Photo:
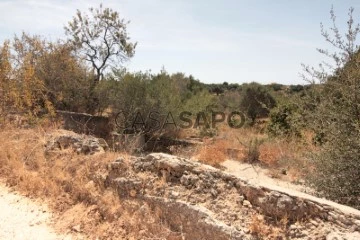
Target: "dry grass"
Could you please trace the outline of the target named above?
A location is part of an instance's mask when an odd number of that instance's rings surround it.
[[[114,193],[104,188],[103,180],[98,177],[107,175],[107,167],[108,163],[119,157],[119,153],[108,152],[89,156],[80,155],[69,149],[46,155],[43,151],[47,133],[55,131],[52,126],[46,128],[40,127],[32,129],[7,128],[7,130],[0,130],[0,172],[1,180],[11,187],[25,195],[45,200],[52,209],[59,214],[56,228],[61,231],[67,231],[77,225],[81,226],[81,231],[90,238],[109,239],[123,239],[129,237],[136,240],[138,236],[147,237],[161,237],[165,239],[171,232],[166,226],[162,225],[160,220],[155,218],[150,208],[140,211],[141,206],[134,203],[121,202]],[[146,216],[138,216],[146,213]]]
[[[264,239],[273,240],[286,239],[285,236],[285,230],[287,226],[288,222],[287,218],[284,218],[277,222],[270,223],[265,220],[264,216],[260,215],[253,215],[250,223],[249,228],[250,232],[255,239]]]
[[[273,139],[264,143],[260,148],[260,161],[270,170],[270,174],[277,175],[279,174],[279,171],[283,171],[287,175],[287,179],[293,182],[304,178],[308,172],[312,167],[310,162],[307,160],[306,155],[309,151],[312,146],[305,142],[297,141],[292,141],[288,139]]]
[[[216,141],[211,141],[205,142],[204,146],[201,147],[198,152],[197,158],[202,162],[206,164],[208,164],[215,167],[219,167],[221,163],[225,161],[228,157],[227,152],[228,147],[229,149],[229,144],[227,141],[223,140],[218,140]]]
[[[11,186],[16,186],[19,190],[24,191],[33,196],[55,196],[59,195],[60,191],[64,190],[74,196],[78,196],[82,194],[79,189],[88,182],[92,180],[90,172],[93,173],[103,170],[104,165],[115,158],[115,154],[111,153],[107,153],[102,155],[85,156],[79,155],[70,150],[49,156],[45,156],[44,149],[46,131],[40,128],[24,130],[23,129],[0,131],[0,144],[1,148],[0,155],[0,167],[1,175],[6,178],[6,182]]]
[[[7,184],[26,195],[49,200],[50,207],[60,214],[62,224],[60,228],[67,229],[80,224],[82,231],[94,236],[98,236],[102,239],[122,239],[131,236],[137,240],[139,235],[148,238],[156,236],[167,240],[172,233],[156,214],[149,214],[152,210],[148,207],[129,202],[122,202],[111,192],[104,188],[102,181],[96,176],[107,175],[106,165],[118,157],[119,153],[108,152],[101,154],[87,156],[74,153],[71,149],[65,150],[49,155],[44,154],[44,145],[46,141],[46,134],[54,132],[57,126],[50,122],[34,129],[24,129],[8,126],[0,131],[0,175]],[[285,168],[293,181],[303,177],[303,173],[308,169],[308,165],[302,154],[307,151],[306,145],[291,141],[268,139],[267,136],[254,129],[245,128],[239,129],[229,129],[223,126],[218,139],[204,139],[204,144],[196,151],[198,160],[217,167],[224,161],[229,158],[241,160],[246,156],[247,150],[242,142],[247,142],[251,139],[258,138],[264,138],[267,140],[259,146],[260,155],[260,163],[275,173],[280,169]],[[280,231],[266,223],[264,219],[254,217],[250,229],[255,237],[270,236]],[[229,149],[235,151],[235,157],[233,151],[230,155]]]
[[[203,139],[204,143],[194,154],[197,159],[202,162],[216,167],[219,167],[221,163],[228,159],[232,159],[239,160],[243,159],[246,153],[246,150],[242,144],[238,141],[238,137],[243,135],[244,129],[234,129],[230,128],[227,124],[222,124],[218,126],[219,134],[218,138],[212,138],[204,137]]]
[[[278,166],[279,160],[283,157],[284,153],[281,145],[273,142],[268,142],[263,144],[259,147],[260,155],[260,162],[265,165],[270,167],[274,167]]]
[[[227,159],[237,160],[246,162],[249,158],[249,154],[254,154],[251,148],[255,147],[251,143],[257,138],[260,142],[258,149],[258,156],[257,163],[268,169],[270,176],[278,178],[284,178],[288,180],[296,182],[304,178],[304,177],[311,167],[305,156],[309,151],[314,151],[314,148],[311,143],[312,137],[310,133],[305,134],[303,140],[279,139],[270,138],[265,134],[264,134],[261,127],[233,129],[225,124],[219,126],[219,135],[217,139],[204,140],[204,146],[199,149],[196,153],[197,154],[196,158],[205,163],[215,166],[219,166],[219,164]]]

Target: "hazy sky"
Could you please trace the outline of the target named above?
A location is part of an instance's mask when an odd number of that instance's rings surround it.
[[[126,66],[132,70],[150,70],[157,73],[163,65],[168,72],[182,72],[193,75],[204,82],[226,82],[240,83],[254,81],[265,83],[277,82],[286,84],[305,83],[299,76],[301,69],[300,63],[314,65],[323,58],[315,49],[328,47],[320,34],[320,21],[327,26],[331,25],[329,11],[333,4],[341,28],[346,24],[348,8],[351,6],[355,7],[355,19],[360,20],[360,1],[352,1],[300,0],[296,1],[282,0],[150,0],[112,0],[108,1],[86,0],[71,1],[67,0],[0,0],[0,42],[24,31],[33,34],[39,34],[53,40],[64,37],[63,27],[68,22],[78,9],[84,11],[92,6],[96,7],[102,2],[105,7],[110,7],[118,11],[125,18],[131,22],[127,29],[132,39],[138,42],[135,56]]]

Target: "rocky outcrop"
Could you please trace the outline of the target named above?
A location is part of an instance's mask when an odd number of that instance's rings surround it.
[[[251,239],[252,217],[259,215],[271,222],[275,222],[282,218],[288,220],[282,235],[288,238],[307,239],[345,239],[341,236],[358,236],[360,229],[360,212],[354,209],[301,193],[295,194],[282,189],[272,188],[251,184],[244,179],[239,178],[212,167],[185,159],[162,153],[154,153],[143,157],[120,158],[109,165],[109,174],[104,182],[106,187],[111,187],[118,193],[120,198],[144,202],[152,207],[174,231],[181,232],[185,239]]]
[[[62,130],[53,134],[53,135],[49,136],[47,141],[45,145],[45,152],[48,153],[55,151],[66,149],[72,149],[78,153],[87,154],[92,154],[99,153],[103,152],[109,148],[105,140],[100,138],[96,138],[91,136],[86,135],[82,135],[67,131]]]

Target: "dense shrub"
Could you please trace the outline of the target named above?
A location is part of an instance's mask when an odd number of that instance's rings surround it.
[[[312,84],[320,83],[322,87],[314,87],[307,94],[306,108],[308,111],[308,121],[309,125],[320,138],[322,143],[320,151],[313,153],[311,158],[315,167],[310,179],[313,186],[324,196],[338,202],[360,208],[360,100],[359,96],[360,90],[360,54],[358,46],[355,43],[357,34],[360,32],[360,25],[355,25],[352,16],[353,9],[350,9],[348,25],[349,29],[344,39],[339,33],[337,27],[331,28],[334,34],[334,38],[326,31],[322,29],[323,36],[336,47],[339,53],[330,54],[326,51],[320,50],[320,52],[332,57],[336,64],[332,69],[336,69],[331,72],[326,72],[322,69],[316,70],[309,68],[305,68],[311,79],[316,79],[319,81]],[[335,26],[335,16],[333,11],[331,11],[331,16]],[[347,44],[344,44],[346,38]]]
[[[20,37],[15,36],[14,41],[6,41],[0,49],[0,76],[2,109],[0,113],[4,116],[10,111],[24,114],[30,119],[47,115],[52,115],[54,112],[54,108],[48,93],[46,84],[38,74],[37,70],[40,59],[46,50],[46,44],[39,36],[30,36],[23,33]]]
[[[267,130],[270,136],[282,136],[289,137],[293,136],[300,137],[301,133],[300,134],[301,117],[298,111],[299,111],[298,106],[294,104],[283,104],[273,109],[270,113],[270,122],[268,123]]]
[[[183,73],[169,74],[164,70],[158,74],[142,73],[143,72],[132,73],[124,71],[116,71],[110,76],[100,82],[97,88],[97,95],[100,100],[99,108],[99,112],[105,112],[106,109],[110,110],[111,114],[116,115],[121,112],[122,120],[116,119],[120,121],[126,122],[126,126],[132,128],[136,118],[144,124],[136,124],[142,127],[141,131],[151,132],[155,130],[160,134],[168,134],[175,136],[179,121],[180,112],[185,111],[191,113],[191,117],[194,123],[197,112],[206,111],[207,106],[213,103],[213,97],[207,90],[203,88],[199,81],[190,76],[185,76]],[[121,131],[124,129],[117,129]]]

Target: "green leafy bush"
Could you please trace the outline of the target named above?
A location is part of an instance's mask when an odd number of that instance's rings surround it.
[[[355,44],[356,40],[356,36],[360,33],[360,28],[359,24],[355,24],[352,15],[353,11],[352,7],[349,12],[348,31],[344,38],[340,35],[335,23],[335,16],[333,10],[331,10],[331,17],[335,27],[331,28],[334,38],[326,30],[322,29],[322,33],[328,42],[333,43],[339,52],[332,54],[324,50],[319,51],[332,57],[336,64],[331,72],[326,72],[323,67],[316,71],[312,68],[304,67],[310,79],[317,79],[319,82],[313,82],[314,87],[308,92],[306,104],[308,124],[320,138],[321,142],[320,150],[312,154],[311,159],[315,167],[310,176],[310,184],[314,187],[324,196],[340,203],[349,205],[360,209],[360,100],[359,96],[360,90],[360,54],[359,47]]]
[[[289,137],[294,136],[299,137],[301,136],[300,129],[299,110],[297,105],[293,104],[285,104],[277,107],[273,109],[270,113],[270,122],[268,123],[267,130],[270,136],[282,136]]]

